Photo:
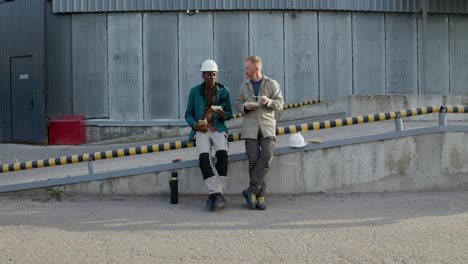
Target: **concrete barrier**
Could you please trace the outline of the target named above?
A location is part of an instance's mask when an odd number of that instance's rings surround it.
[[[468,190],[468,133],[462,132],[443,132],[437,133],[413,136],[348,145],[276,155],[267,178],[268,193],[283,194],[302,194],[322,192],[342,193],[363,192],[437,191],[456,190]],[[133,195],[165,194],[169,192],[170,171],[159,172],[104,180],[64,185],[59,188],[67,193],[116,194]],[[178,170],[179,176],[179,193],[184,194],[206,194],[207,191],[198,167],[191,167]],[[226,193],[231,194],[239,194],[248,184],[248,164],[247,160],[230,161],[229,170],[229,181]]]
[[[285,110],[277,112],[277,118],[278,122],[284,122],[321,116],[341,114],[345,113],[348,116],[357,116],[380,112],[388,112],[430,105],[468,105],[468,96],[423,95],[351,95],[346,100],[338,101],[332,101]],[[188,136],[190,129],[183,120],[153,121],[149,120],[139,121],[87,120],[87,142],[113,143],[134,142],[167,138]],[[452,114],[447,117],[447,121],[468,121],[468,115],[464,114]],[[427,115],[410,118],[414,121],[437,121],[438,115]],[[231,119],[227,124],[232,130],[241,127],[242,118]]]
[[[124,143],[176,137],[181,137],[188,136],[190,132],[190,127],[182,120],[156,121],[147,120],[145,121],[126,121],[104,120],[87,120],[87,143],[92,143],[96,142],[105,143]],[[345,100],[341,101],[327,102],[288,109],[282,111],[276,112],[278,122],[284,122],[330,115],[345,114],[347,109]],[[232,129],[240,128],[242,123],[242,118],[236,118],[227,122],[228,127]]]

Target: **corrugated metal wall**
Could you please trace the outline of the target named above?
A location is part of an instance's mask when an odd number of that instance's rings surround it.
[[[10,64],[11,58],[30,56],[32,57],[32,72],[28,77],[34,83],[33,92],[34,103],[33,112],[33,118],[31,126],[34,130],[32,142],[45,142],[47,134],[46,130],[44,89],[45,91],[45,62],[44,58],[45,44],[45,1],[39,1],[17,0],[12,2],[4,2],[0,3],[0,108],[0,140],[9,141],[12,139],[11,131],[12,121],[12,104],[14,107],[15,102],[11,100]]]
[[[58,59],[48,59],[57,62],[54,67],[54,81],[49,83],[50,91],[63,91],[48,95],[49,103],[72,97],[73,114],[85,114],[89,117],[106,118],[121,120],[160,119],[183,119],[189,89],[201,82],[199,68],[204,59],[213,58],[220,64],[219,81],[230,87],[233,103],[237,97],[239,85],[244,79],[242,59],[249,54],[257,54],[263,57],[265,74],[280,82],[287,102],[297,102],[305,99],[320,98],[327,100],[337,100],[351,94],[467,94],[468,47],[468,15],[429,15],[425,65],[427,87],[422,87],[419,71],[421,31],[421,19],[419,15],[400,13],[310,11],[223,11],[208,12],[191,15],[181,12],[141,12],[52,15],[64,25],[50,27],[48,38],[58,42],[51,46],[71,45],[71,49],[63,46],[55,50],[48,56],[64,54]],[[56,105],[48,105],[49,114],[60,114]],[[71,104],[63,104],[63,114],[69,113]]]
[[[299,14],[295,11],[289,11],[284,13],[284,41],[285,79],[285,87],[296,87],[293,89],[287,89],[287,96],[289,101],[298,101],[302,98],[319,98],[319,65],[318,61],[319,57],[318,40],[318,16],[316,12],[304,12]]]
[[[51,2],[47,2],[47,42],[46,49],[48,60],[48,66],[47,75],[48,83],[46,96],[47,104],[47,113],[49,117],[64,115],[71,115],[73,112],[72,68],[72,32],[71,27],[72,15],[56,15],[52,13],[51,6]]]
[[[385,30],[386,34],[386,93],[391,94],[418,94],[418,72],[417,67],[418,63],[417,58],[417,36],[416,19],[414,16],[407,14],[386,14],[386,26]]]
[[[87,117],[109,117],[108,60],[108,38],[107,15],[99,14],[86,14],[78,15],[72,14],[72,49],[73,111],[74,114],[86,114]],[[119,41],[115,39],[113,42]]]
[[[450,40],[449,38],[450,48],[450,94],[468,94],[468,66],[467,68],[468,60],[468,20],[467,16],[457,15],[449,15],[449,32]]]
[[[108,55],[108,85],[113,89],[109,89],[109,114],[111,119],[143,119],[143,85],[142,40],[142,17],[141,13],[113,13],[108,15]]]
[[[119,120],[159,120],[183,118],[188,90],[201,81],[199,66],[205,58],[214,58],[220,66],[219,81],[230,87],[233,103],[237,97],[239,84],[244,80],[242,59],[249,54],[259,54],[265,59],[264,72],[281,83],[287,102],[295,102],[310,98],[341,99],[350,94],[385,94],[406,93],[468,95],[468,16],[460,14],[429,14],[423,49],[421,14],[405,13],[276,10],[272,11],[204,11],[191,15],[184,12],[149,12],[53,14],[51,1],[16,0],[0,3],[0,60],[0,140],[11,141],[12,95],[10,89],[10,62],[13,57],[32,56],[34,89],[34,141],[44,142],[47,135],[45,109],[48,117],[73,114],[84,114],[89,118],[107,118]],[[428,7],[440,10],[464,10],[466,4],[459,2],[443,3],[429,0]],[[267,0],[259,2],[257,9],[266,4]],[[304,2],[294,1],[297,6]],[[392,8],[405,8],[397,5]]]
[[[179,65],[178,32],[178,14],[175,12],[161,13],[150,12],[143,15],[143,40],[144,102],[144,115],[146,119],[179,119],[179,81],[178,72]]]
[[[236,63],[241,58],[247,57],[249,53],[249,32],[248,28],[249,24],[248,20],[249,16],[248,12],[242,11],[244,12],[214,12],[214,58],[217,63],[222,66],[219,73],[221,77],[220,81],[230,87],[230,95],[234,103],[239,94],[238,86],[240,86],[239,80],[245,80],[244,67],[242,63]]]
[[[179,70],[178,74],[179,78],[179,101],[180,117],[183,117],[185,110],[190,88],[200,83],[201,81],[200,67],[202,62],[208,58],[213,58],[213,48],[214,44],[213,37],[213,12],[202,12],[193,16],[188,15],[180,12],[178,16],[179,52]],[[157,42],[152,45],[157,46]],[[220,80],[222,82],[222,76]]]
[[[382,13],[354,13],[352,18],[353,22],[352,28],[353,30],[353,83],[354,93],[359,94],[385,94],[386,87],[385,82],[386,71],[385,56],[386,49],[385,32],[385,15]]]
[[[284,83],[284,70],[286,66],[284,63],[284,53],[285,55],[283,37],[284,28],[283,17],[283,12],[277,11],[269,12],[253,11],[249,13],[249,53],[257,55],[261,57],[263,61],[263,70],[266,75],[278,81],[284,94],[285,90]]]
[[[90,12],[110,12],[133,11],[174,11],[197,10],[284,10],[288,9],[293,10],[336,10],[359,11],[398,12],[417,12],[420,10],[424,0],[315,0],[208,0],[108,0],[104,1],[100,0],[53,0],[53,10],[57,13]],[[464,0],[427,0],[428,12],[445,13],[468,13],[468,3]]]
[[[449,19],[447,14],[434,14],[433,15],[429,15],[427,29],[425,48],[426,52],[425,61],[425,70],[426,86],[420,86],[420,93],[429,94],[449,94],[450,82],[450,76],[449,43],[449,27],[448,23]],[[419,31],[418,38],[422,40],[422,31]],[[422,28],[421,21],[419,19],[418,28]],[[466,60],[463,68],[467,69]],[[421,49],[418,55],[421,56]],[[455,48],[452,52],[456,52]],[[452,39],[458,38],[457,36]]]
[[[341,99],[352,93],[352,37],[351,16],[351,12],[319,12],[318,16],[319,46],[319,96],[327,100],[334,100]]]

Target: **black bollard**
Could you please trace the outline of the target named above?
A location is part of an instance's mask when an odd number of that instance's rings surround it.
[[[171,175],[170,184],[171,193],[170,196],[170,203],[173,204],[178,204],[178,173],[175,171],[173,171]]]

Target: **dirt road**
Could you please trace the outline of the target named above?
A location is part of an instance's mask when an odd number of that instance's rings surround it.
[[[247,210],[241,197],[228,197],[229,206],[223,213],[208,212],[203,206],[204,197],[194,196],[181,197],[179,205],[169,205],[169,197],[135,197],[69,196],[60,201],[41,202],[42,195],[0,196],[0,263],[468,263],[468,192],[449,192],[445,193],[403,193],[336,195],[322,194],[306,196],[269,196],[269,208],[265,211]]]

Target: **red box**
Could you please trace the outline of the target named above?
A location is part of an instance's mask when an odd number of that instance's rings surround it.
[[[49,144],[54,145],[75,145],[82,144],[86,143],[86,135],[85,116],[81,115],[74,116],[67,116],[57,117],[49,119]]]

